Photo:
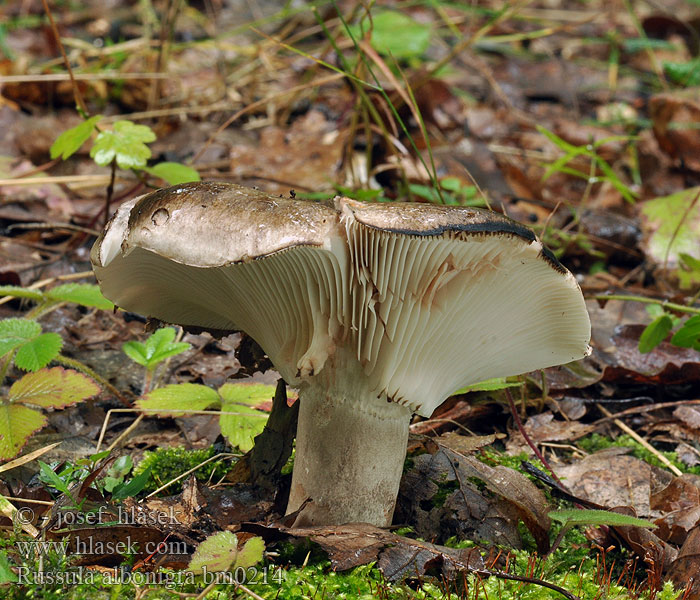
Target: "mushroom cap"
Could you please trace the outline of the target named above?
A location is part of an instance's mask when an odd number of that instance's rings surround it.
[[[360,366],[349,371],[365,373],[371,393],[427,416],[456,389],[488,378],[518,374],[578,359],[589,353],[590,324],[583,297],[574,277],[543,247],[530,230],[498,213],[472,208],[406,203],[369,204],[338,197],[333,206],[272,196],[232,184],[191,183],[164,189],[122,204],[93,248],[91,259],[104,294],[120,307],[168,322],[217,330],[243,330],[256,339],[288,383],[303,386],[325,369],[323,380],[344,376],[327,372],[353,359]]]

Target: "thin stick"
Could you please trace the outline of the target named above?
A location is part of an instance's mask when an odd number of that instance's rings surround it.
[[[74,96],[76,103],[83,114],[83,116],[87,116],[89,114],[85,103],[81,93],[77,85],[71,66],[60,38],[59,32],[55,23],[47,0],[42,0],[43,6],[50,23],[56,42],[60,50],[66,68],[71,81]]]
[[[675,475],[680,477],[683,473],[674,465],[661,453],[638,434],[619,419],[614,417],[611,412],[607,410],[604,406],[598,404],[598,409],[607,417],[612,418],[613,423],[649,451],[671,471]]]
[[[505,388],[504,390],[509,404],[510,409],[517,427],[519,431],[536,456],[547,469],[550,473],[552,477],[564,490],[568,491],[568,489],[558,477],[546,459],[539,450],[526,431],[517,410],[509,389]]]

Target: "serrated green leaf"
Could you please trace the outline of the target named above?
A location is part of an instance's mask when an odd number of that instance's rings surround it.
[[[45,366],[58,355],[63,344],[63,340],[59,334],[55,333],[44,333],[26,342],[18,349],[14,360],[17,367],[24,370],[31,371],[35,371]]]
[[[64,161],[78,151],[83,144],[89,139],[94,129],[96,124],[102,117],[102,115],[97,115],[84,121],[78,125],[61,133],[52,145],[50,149],[50,155],[53,160],[60,156]]]
[[[99,386],[89,378],[76,371],[63,369],[62,367],[55,367],[50,369],[42,369],[24,376],[13,384],[9,392],[8,400],[13,403],[25,403],[47,408],[61,409],[96,395],[100,392]]]
[[[430,43],[431,29],[429,25],[420,23],[403,13],[396,11],[383,11],[373,16],[372,20],[371,45],[381,54],[399,59],[419,57],[428,49]],[[359,26],[351,26],[350,30],[355,38],[361,37],[362,32]],[[365,23],[365,30],[369,27],[369,23]]]
[[[246,569],[255,565],[262,561],[265,548],[265,544],[262,538],[258,536],[249,539],[239,551],[235,561],[235,568],[242,568]]]
[[[229,531],[221,531],[206,538],[196,549],[188,566],[188,570],[194,573],[201,573],[206,567],[206,571],[210,573],[227,571],[235,562],[238,552],[238,544],[236,535]]]
[[[137,341],[127,341],[122,346],[122,351],[132,360],[138,364],[145,367],[148,363],[146,346],[142,343]]]
[[[626,515],[605,510],[585,509],[564,509],[556,511],[550,512],[548,516],[552,519],[565,524],[598,526],[602,525],[619,526],[633,526],[649,528],[656,528],[655,524],[649,521]]]
[[[131,121],[121,120],[114,123],[112,131],[102,131],[97,137],[91,150],[90,155],[98,165],[105,166],[111,163],[115,159],[119,167],[124,169],[141,168],[145,166],[147,161],[151,156],[151,151],[145,144],[156,139],[154,132],[148,126],[135,124]]]
[[[161,361],[171,356],[176,355],[189,349],[191,344],[183,342],[174,342],[176,331],[172,328],[162,328],[153,333],[144,343],[134,341],[126,342],[122,347],[123,351],[133,360],[150,370],[154,369]]]
[[[148,468],[127,482],[123,484],[116,486],[112,492],[112,500],[115,501],[122,500],[128,497],[134,497],[142,490],[148,482],[152,469]]]
[[[45,295],[41,292],[18,286],[0,286],[0,297],[7,296],[29,299],[39,302],[45,300]]]
[[[150,167],[144,168],[147,172],[166,181],[170,185],[176,185],[189,182],[200,181],[201,179],[197,170],[180,163],[170,162],[162,162]]]
[[[70,283],[55,287],[47,292],[46,296],[52,300],[73,302],[84,306],[98,308],[104,310],[113,310],[114,306],[112,302],[104,298],[98,286],[93,284],[88,284]]]
[[[161,415],[178,416],[183,415],[182,410],[204,410],[210,407],[219,405],[221,401],[218,392],[204,385],[187,383],[169,385],[152,391],[144,397],[136,401],[136,407],[140,409],[158,410]]]
[[[2,356],[41,334],[41,327],[39,323],[28,319],[15,318],[11,318],[0,321],[0,356]]]
[[[640,353],[647,353],[651,351],[663,341],[668,335],[673,327],[673,321],[669,315],[664,314],[656,318],[645,328],[640,337],[638,347]]]
[[[693,348],[700,351],[700,315],[690,317],[674,335],[671,340],[671,343],[677,346],[687,348]]]
[[[218,391],[225,402],[244,404],[250,406],[257,406],[263,402],[271,400],[274,397],[276,389],[274,385],[260,384],[239,382],[235,383],[227,383],[221,386]]]
[[[250,450],[254,444],[254,438],[262,432],[269,416],[266,412],[260,411],[248,406],[236,403],[223,402],[221,409],[222,413],[219,420],[221,432],[231,445],[238,447],[241,451],[246,452]]]
[[[37,411],[22,405],[6,403],[1,403],[0,408],[0,460],[9,460],[16,456],[32,434],[44,427],[47,423],[46,416]]]

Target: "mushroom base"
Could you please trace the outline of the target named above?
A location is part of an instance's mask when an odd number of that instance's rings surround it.
[[[410,409],[377,397],[362,389],[366,380],[358,365],[356,377],[345,378],[343,383],[329,385],[323,376],[327,369],[300,388],[300,407],[297,434],[295,462],[287,514],[297,511],[307,499],[312,500],[300,511],[294,526],[335,525],[353,522],[364,522],[385,528],[391,524],[405,458],[411,413]]]

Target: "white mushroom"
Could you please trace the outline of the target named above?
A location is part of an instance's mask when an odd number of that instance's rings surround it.
[[[310,497],[296,524],[338,524],[361,521],[383,526],[390,525],[405,457],[409,423],[414,412],[427,417],[456,389],[485,379],[514,375],[579,359],[587,354],[591,327],[582,294],[573,276],[544,248],[531,231],[497,213],[470,208],[403,203],[369,204],[338,197],[333,206],[272,196],[232,184],[193,183],[157,191],[122,205],[93,248],[92,261],[104,295],[120,307],[167,322],[221,331],[244,330],[260,344],[287,383],[299,389],[300,406],[295,462],[288,512],[296,511]]]

